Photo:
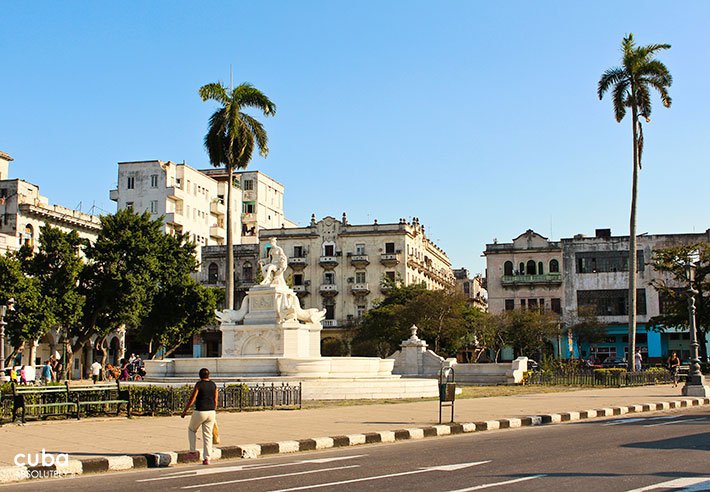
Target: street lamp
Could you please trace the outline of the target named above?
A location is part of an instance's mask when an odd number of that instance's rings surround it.
[[[5,305],[0,306],[0,367],[4,369],[5,361],[5,327],[7,324],[4,318],[5,318],[8,310],[14,311],[14,305],[15,301],[13,297],[7,300]]]
[[[700,369],[699,350],[699,345],[697,340],[696,325],[696,313],[695,298],[698,292],[693,286],[695,279],[695,271],[699,262],[699,251],[695,250],[689,256],[685,264],[686,277],[689,283],[687,291],[688,297],[689,325],[690,333],[691,362],[687,379],[682,391],[683,395],[705,397],[710,396],[710,387],[706,386],[704,382],[704,377]]]

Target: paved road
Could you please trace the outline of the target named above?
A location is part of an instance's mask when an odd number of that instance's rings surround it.
[[[151,490],[211,491],[246,490],[250,491],[343,490],[433,491],[514,490],[536,491],[563,490],[592,490],[617,491],[710,490],[710,409],[690,408],[680,410],[542,427],[488,432],[319,452],[302,453],[271,459],[229,461],[209,466],[182,466],[173,468],[70,478],[8,486],[6,490],[43,491],[70,490],[74,491]]]

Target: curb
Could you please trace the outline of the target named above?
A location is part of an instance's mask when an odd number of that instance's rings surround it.
[[[379,443],[385,443],[467,433],[545,425],[603,417],[617,416],[634,413],[642,413],[706,405],[710,405],[710,398],[686,398],[677,400],[557,413],[465,423],[455,423],[355,434],[233,446],[225,446],[213,449],[212,461],[223,459],[249,459],[265,456]],[[142,454],[79,459],[70,459],[66,466],[35,467],[21,466],[0,466],[0,484],[61,475],[81,475],[134,469],[166,467],[178,464],[200,463],[201,451],[167,451]]]

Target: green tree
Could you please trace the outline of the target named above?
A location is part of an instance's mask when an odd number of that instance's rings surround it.
[[[503,319],[507,344],[513,346],[515,356],[523,356],[532,357],[542,352],[549,339],[557,335],[559,318],[554,313],[531,309],[519,309],[503,312]]]
[[[574,335],[580,348],[584,343],[589,345],[602,342],[607,336],[605,325],[598,319],[594,306],[580,306],[569,328]]]
[[[649,122],[652,108],[651,101],[651,89],[657,90],[665,107],[671,107],[671,99],[667,91],[672,83],[672,77],[666,65],[653,57],[660,50],[670,49],[670,44],[655,44],[644,46],[636,46],[632,33],[622,40],[622,65],[605,71],[598,82],[598,95],[601,100],[606,92],[611,90],[612,94],[614,111],[617,122],[621,122],[626,114],[627,108],[631,108],[632,118],[632,137],[633,159],[632,190],[629,244],[629,296],[628,308],[629,340],[629,354],[635,354],[636,316],[636,267],[637,263],[636,240],[636,210],[638,179],[638,171],[641,167],[641,160],[643,149],[643,133],[640,117]],[[633,371],[633,358],[629,357],[629,369]]]
[[[232,189],[234,170],[246,168],[251,160],[254,147],[258,148],[262,157],[268,156],[268,136],[262,124],[252,116],[242,111],[245,107],[260,110],[264,116],[274,116],[277,107],[266,95],[248,83],[243,83],[231,90],[218,83],[210,83],[199,88],[199,95],[203,101],[213,100],[222,105],[210,117],[208,131],[204,139],[204,144],[208,152],[210,163],[216,167],[225,167],[228,175],[226,218],[227,222],[226,240],[227,246],[226,271],[226,309],[234,309],[234,274],[232,224]]]
[[[686,263],[690,261],[693,253],[699,252],[699,261],[696,269],[693,287],[697,292],[696,297],[696,333],[702,361],[708,361],[707,344],[707,335],[710,328],[710,244],[704,243],[691,245],[677,246],[655,250],[652,261],[653,269],[666,275],[662,277],[654,279],[651,283],[658,292],[663,300],[663,312],[649,321],[656,329],[664,332],[665,328],[682,326],[689,327],[688,294],[688,281],[685,268]]]

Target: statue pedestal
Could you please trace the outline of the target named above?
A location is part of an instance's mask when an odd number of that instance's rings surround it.
[[[289,302],[299,302],[291,289],[260,285],[251,288],[247,296],[248,312],[244,317],[244,324],[239,326],[236,322],[222,321],[220,328],[223,334],[222,347],[222,357],[320,357],[320,334],[323,327],[318,323],[302,323],[297,320],[293,309],[289,307]]]

